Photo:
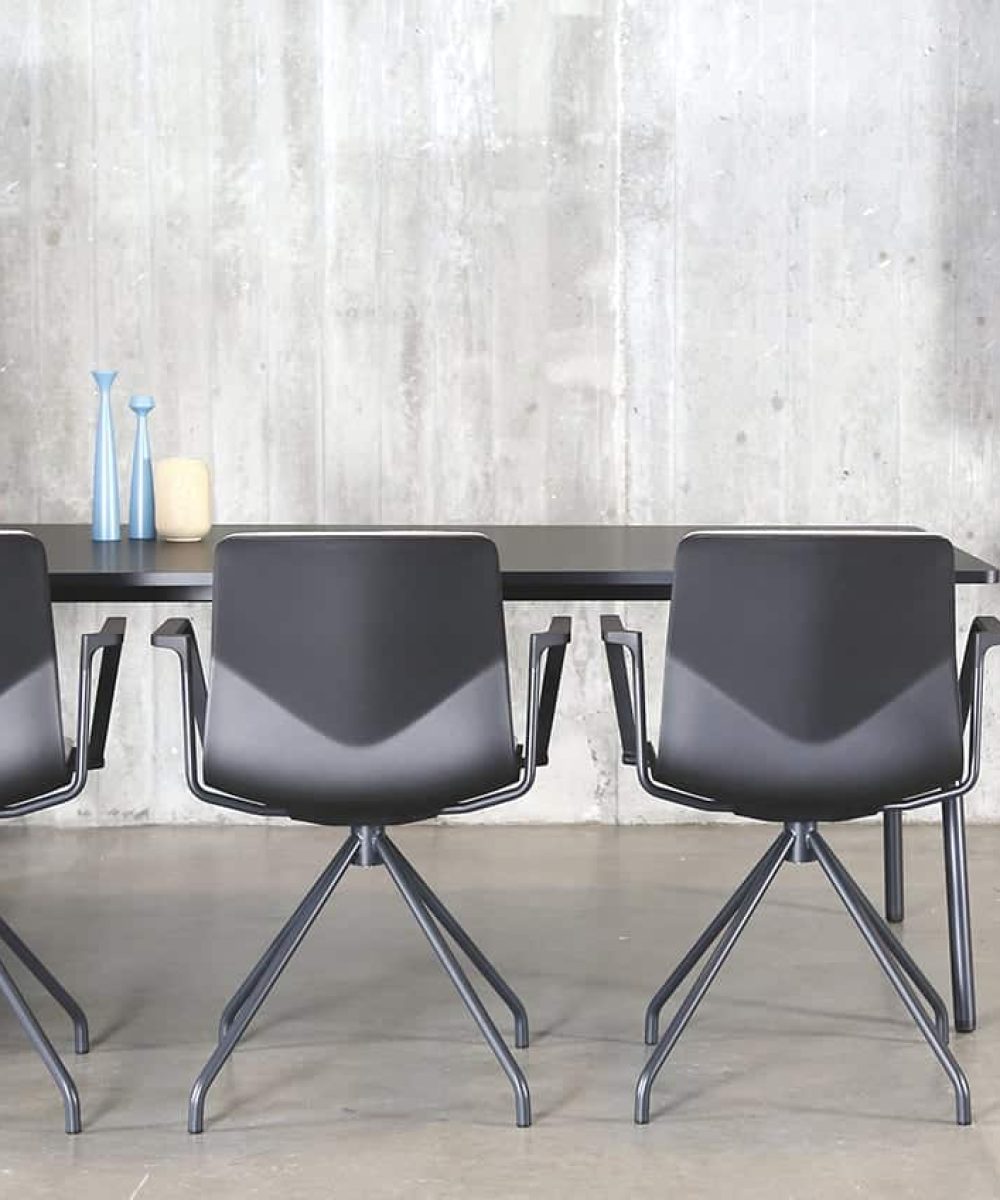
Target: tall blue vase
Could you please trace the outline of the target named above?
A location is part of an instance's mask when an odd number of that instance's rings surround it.
[[[91,373],[100,394],[94,464],[92,538],[96,541],[118,541],[121,537],[119,486],[117,468],[116,447],[110,398],[111,388],[118,371],[95,371]]]
[[[148,413],[156,406],[152,396],[134,395],[129,400],[129,407],[136,415],[137,421],[133,452],[130,499],[129,538],[135,540],[153,540],[156,536],[152,463],[147,422]]]

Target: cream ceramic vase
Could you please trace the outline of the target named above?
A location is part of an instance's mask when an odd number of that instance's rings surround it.
[[[156,462],[154,466],[157,535],[166,541],[191,542],[200,540],[209,532],[212,522],[210,478],[207,464],[203,460],[183,458],[168,458]]]

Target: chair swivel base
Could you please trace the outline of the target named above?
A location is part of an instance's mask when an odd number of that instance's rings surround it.
[[[220,1019],[217,1045],[191,1089],[188,1111],[188,1132],[195,1134],[203,1132],[205,1103],[210,1087],[351,864],[363,867],[384,866],[507,1076],[514,1092],[516,1123],[521,1128],[531,1125],[530,1093],[524,1075],[441,932],[446,931],[514,1015],[516,1047],[528,1046],[528,1017],[521,1001],[381,826],[356,826],[226,1005]]]
[[[0,960],[0,992],[7,1001],[35,1049],[53,1078],[63,1100],[66,1134],[75,1134],[81,1131],[81,1113],[79,1096],[76,1085],[3,962]],[[0,940],[63,1008],[72,1020],[74,1031],[74,1048],[77,1055],[89,1052],[89,1031],[86,1016],[78,1003],[7,923],[0,918]]]
[[[948,1045],[948,1014],[943,1000],[823,838],[813,822],[789,822],[650,1001],[645,1015],[645,1041],[657,1046],[640,1075],[636,1086],[634,1116],[637,1124],[649,1123],[652,1084],[785,861],[818,863],[953,1085],[956,1105],[956,1122],[961,1126],[971,1124],[971,1101],[968,1081]],[[659,1013],[667,1000],[716,942],[714,950],[665,1031],[658,1040]],[[915,993],[920,992],[932,1011],[929,1016]]]

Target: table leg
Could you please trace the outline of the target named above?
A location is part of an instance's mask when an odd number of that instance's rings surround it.
[[[976,1006],[972,947],[967,855],[963,798],[944,801],[942,818],[945,859],[946,887],[955,1029],[962,1032],[972,1032],[976,1027]]]
[[[886,919],[891,923],[901,922],[904,917],[904,895],[902,813],[898,811],[885,811],[883,815],[883,840],[885,905]]]

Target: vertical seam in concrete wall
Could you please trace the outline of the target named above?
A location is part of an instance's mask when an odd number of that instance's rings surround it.
[[[207,206],[207,219],[205,227],[206,244],[204,257],[207,267],[206,293],[208,297],[214,296],[215,278],[215,265],[213,249],[214,210],[211,124],[213,112],[208,110],[207,116],[209,136],[205,140],[206,169],[204,178]],[[214,335],[214,304],[210,304],[208,320],[204,324],[204,359],[207,369],[205,406],[208,420],[206,446],[214,474],[215,466],[212,454],[215,438],[214,408],[212,402],[215,374],[212,350]],[[211,104],[209,78],[214,52],[214,21],[211,16],[212,6],[206,5],[201,8],[203,22],[208,14],[207,36],[203,25],[200,43],[201,67],[200,75],[203,104],[207,111]],[[213,515],[217,513],[219,485],[217,479],[214,484]]]
[[[101,342],[100,306],[97,302],[96,288],[99,248],[99,232],[97,220],[99,190],[101,185],[100,172],[97,168],[97,70],[95,58],[95,42],[94,31],[95,21],[94,0],[90,0],[89,13],[90,105],[90,158],[92,185],[89,198],[88,231],[90,239],[90,258],[91,276],[88,289],[92,315],[92,333],[93,343],[92,354],[97,359],[101,358],[104,352]],[[102,364],[95,361],[94,366],[105,370]]]
[[[615,167],[613,179],[614,238],[613,242],[614,320],[612,391],[621,422],[622,470],[621,512],[626,526],[631,522],[630,429],[630,412],[623,340],[624,272],[622,226],[623,105],[622,40],[624,33],[623,0],[616,0],[613,64],[615,97]],[[620,824],[620,785],[621,773],[616,764],[609,777],[614,790],[613,824]]]
[[[627,525],[631,515],[629,436],[629,417],[627,399],[627,384],[623,342],[624,271],[622,237],[622,172],[623,86],[621,62],[623,27],[622,12],[624,0],[617,0],[615,11],[615,35],[613,59],[615,98],[615,167],[613,181],[614,234],[613,238],[614,320],[612,387],[615,405],[622,421],[622,468],[623,472],[621,497],[622,511]]]
[[[678,163],[680,151],[680,129],[677,82],[680,33],[679,3],[672,6],[669,19],[673,22],[673,34],[671,48],[671,102],[673,126],[670,171],[671,201],[670,205],[671,269],[671,302],[672,326],[670,331],[671,345],[671,382],[667,392],[669,408],[667,426],[669,443],[667,469],[670,493],[669,502],[669,520],[676,520],[678,507],[677,489],[678,485],[676,419],[680,382],[679,378],[680,278],[680,255],[678,245],[679,215],[678,192]]]
[[[206,164],[205,177],[207,220],[207,265],[206,294],[209,298],[207,318],[205,322],[205,348],[207,375],[208,411],[213,412],[216,386],[217,370],[213,352],[215,317],[214,293],[215,285],[214,254],[213,250],[215,213],[213,155],[218,123],[214,93],[211,87],[211,75],[215,53],[214,40],[215,31],[214,8],[211,4],[201,7],[203,24],[201,42],[203,49],[202,66],[203,94],[205,102],[206,130],[204,149]],[[212,419],[208,432],[208,451],[213,473],[217,471],[215,449],[215,423]],[[220,481],[216,477],[216,508],[212,516],[218,521],[217,501]]]
[[[258,191],[257,203],[262,209],[264,235],[260,249],[260,265],[262,301],[258,308],[259,331],[265,364],[263,397],[264,409],[261,421],[263,437],[268,450],[261,461],[265,476],[262,489],[267,521],[273,520],[273,456],[276,450],[275,441],[271,434],[275,365],[273,324],[269,318],[271,310],[271,249],[272,245],[270,215],[271,190],[269,186],[261,146],[267,146],[271,135],[284,136],[284,129],[278,129],[272,115],[276,102],[274,88],[280,81],[280,70],[276,70],[273,79],[269,78],[267,19],[267,4],[258,0],[254,46],[255,67],[254,74],[257,96],[254,115],[257,134],[257,160],[255,173]]]
[[[34,127],[38,114],[40,81],[39,70],[39,16],[37,1],[32,4],[32,18],[28,31],[29,44],[27,68],[30,74],[28,106],[30,126],[28,145],[28,234],[30,239],[29,268],[31,273],[30,286],[31,324],[31,353],[36,372],[38,368],[40,344],[41,308],[39,281],[39,243],[37,226],[38,190],[35,167],[36,163]],[[41,488],[32,490],[30,501],[30,516],[33,521],[38,521],[41,492]],[[34,403],[37,397],[31,396],[30,400]]]
[[[384,319],[386,303],[386,289],[383,252],[385,232],[385,190],[384,145],[378,134],[377,124],[373,139],[374,146],[372,164],[375,202],[376,206],[375,227],[376,233],[373,251],[376,264],[374,285],[375,315]],[[378,469],[377,512],[368,518],[379,524],[384,521],[385,438],[384,434],[385,416],[384,382],[385,378],[385,333],[379,330],[378,347],[378,362],[374,375],[377,394],[373,399],[378,411],[378,438],[377,459]],[[379,47],[380,53],[379,78],[381,95],[389,94],[385,71],[386,42],[388,25],[387,0],[383,0],[379,7]]]
[[[808,277],[802,300],[806,313],[806,379],[804,383],[804,399],[806,403],[806,427],[810,446],[815,442],[815,397],[813,393],[815,342],[815,308],[813,302],[815,267],[813,256],[813,206],[816,187],[816,0],[809,5],[809,114],[808,125],[809,147],[809,178],[807,182],[803,221]],[[807,495],[803,510],[810,511],[813,505],[813,481],[809,480],[806,489]]]
[[[489,32],[489,71],[488,158],[490,173],[490,211],[492,224],[488,251],[484,251],[484,266],[488,266],[490,286],[488,306],[488,371],[489,437],[492,459],[490,491],[490,507],[492,519],[496,519],[503,472],[497,470],[497,461],[502,451],[500,440],[500,422],[498,417],[497,356],[497,294],[496,271],[497,211],[497,168],[499,148],[496,66],[496,32],[497,10],[493,8],[490,15]]]
[[[316,92],[317,96],[315,142],[317,159],[315,177],[315,210],[318,215],[318,233],[319,247],[316,259],[320,265],[314,276],[316,307],[316,325],[318,341],[316,360],[316,393],[314,401],[315,429],[315,497],[314,501],[315,517],[321,522],[326,522],[326,430],[325,411],[327,400],[325,393],[327,354],[326,348],[325,287],[328,244],[326,213],[327,190],[325,185],[326,165],[325,115],[326,95],[326,39],[325,4],[320,0],[316,7],[316,43],[319,48],[316,61]]]
[[[894,517],[899,521],[903,502],[902,474],[903,470],[903,410],[902,377],[905,337],[905,331],[902,324],[903,300],[903,282],[901,254],[893,254],[895,335],[896,339],[895,404],[895,418],[893,460]],[[895,194],[897,223],[901,221],[904,195],[903,162],[901,157],[895,162]],[[896,83],[896,98],[901,126],[905,119],[905,72],[900,68]],[[905,26],[907,6],[901,4],[897,16],[899,24],[897,38],[900,48],[905,45]]]
[[[146,283],[148,299],[146,339],[143,349],[144,368],[151,383],[143,386],[159,388],[159,347],[157,302],[158,292],[155,273],[156,253],[156,228],[153,178],[154,170],[154,148],[157,131],[153,97],[152,66],[150,40],[151,10],[155,5],[145,5],[142,10],[142,43],[140,51],[143,71],[143,100],[145,136],[144,155],[144,169],[146,182],[147,232],[146,257]]]
[[[952,122],[950,188],[950,201],[951,227],[949,235],[952,262],[957,264],[958,247],[957,214],[959,210],[959,150],[960,128],[960,102],[962,71],[962,8],[959,4],[956,16],[956,42],[955,65],[952,98]],[[958,344],[959,306],[959,290],[956,285],[952,290],[950,341],[951,367],[950,376],[953,396],[959,396],[960,368]],[[949,530],[954,527],[956,512],[956,491],[955,486],[956,460],[959,438],[959,423],[955,418],[955,409],[952,408],[947,489],[949,500]]]
[[[218,456],[216,450],[216,423],[214,419],[215,400],[219,391],[219,376],[217,358],[214,352],[216,327],[215,280],[216,275],[215,236],[216,209],[215,194],[215,148],[219,136],[220,122],[216,89],[212,86],[216,52],[215,40],[216,24],[216,10],[214,5],[204,5],[201,10],[208,27],[202,37],[203,59],[202,77],[207,115],[207,135],[205,139],[207,208],[207,294],[210,299],[208,317],[205,324],[208,402],[207,407],[211,415],[208,436],[209,456],[215,481],[215,519],[218,520],[218,499],[221,488],[218,476]]]

